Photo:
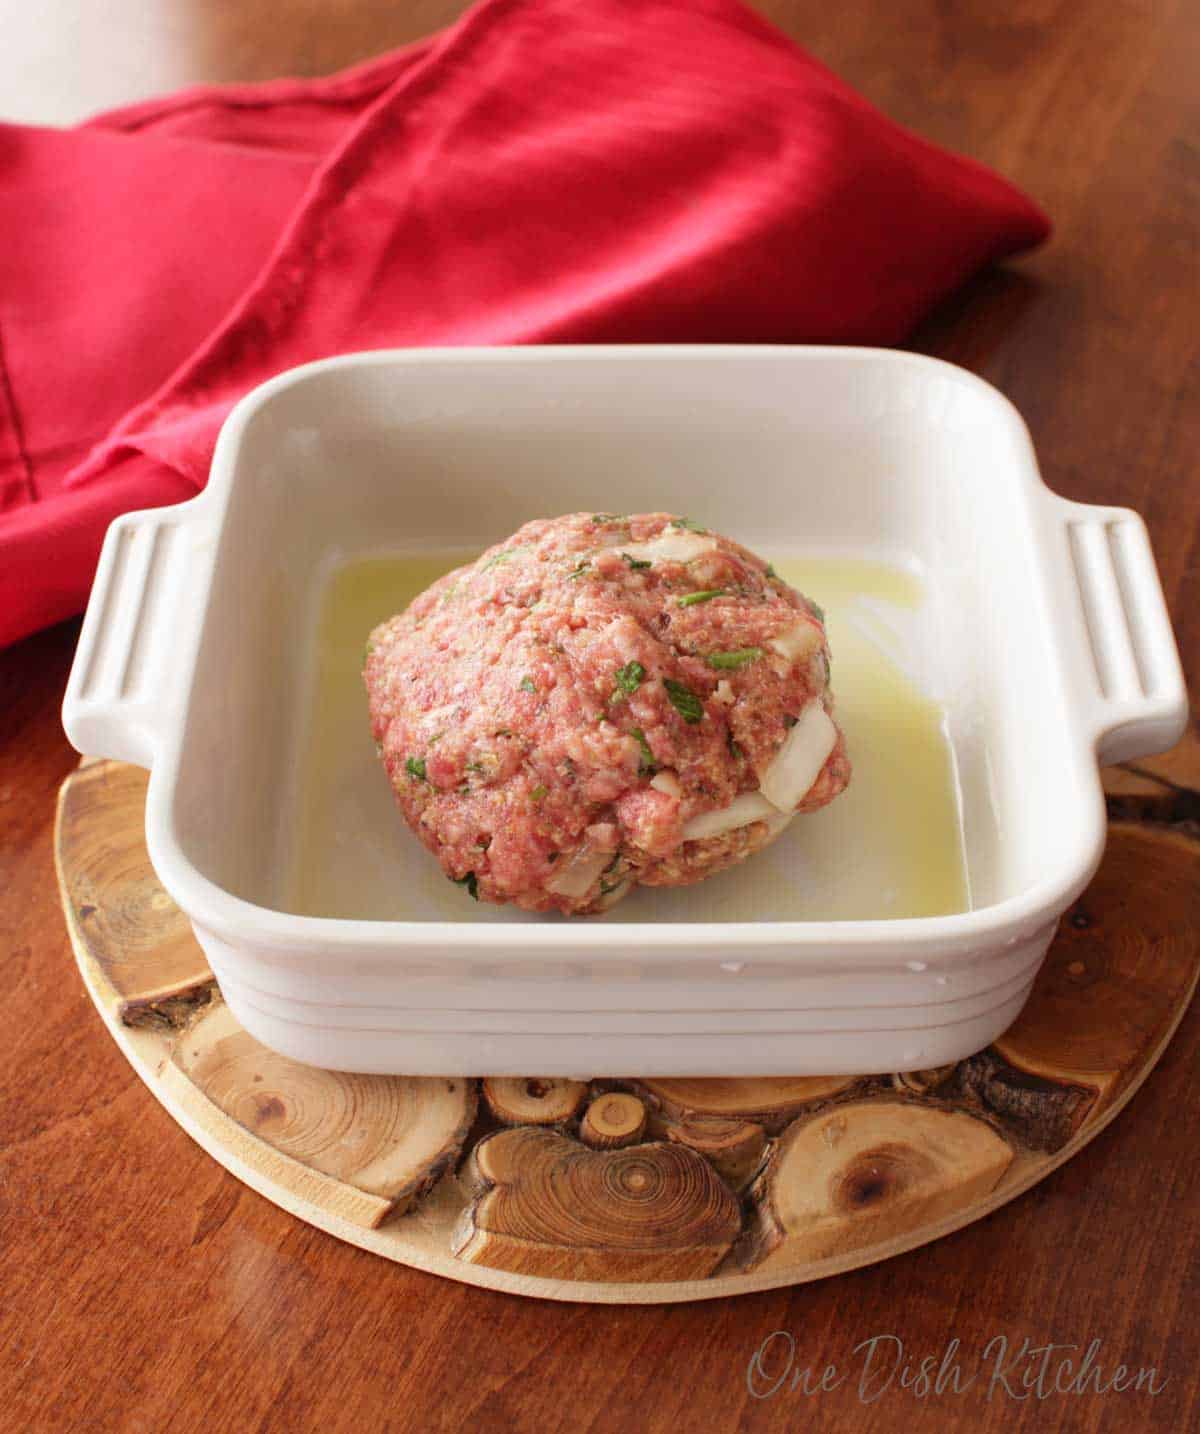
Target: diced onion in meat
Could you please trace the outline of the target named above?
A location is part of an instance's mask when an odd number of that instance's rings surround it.
[[[821,645],[822,640],[819,628],[813,623],[801,622],[770,639],[767,645],[786,659],[791,665],[807,657]]]
[[[683,828],[684,840],[703,840],[715,837],[762,820],[772,821],[781,818],[781,812],[759,792],[741,794],[728,806],[720,810],[703,813],[691,819]]]
[[[669,771],[662,771],[652,778],[649,785],[656,790],[666,795],[679,799],[683,794],[681,786],[675,774]]]
[[[760,787],[762,794],[781,811],[790,812],[803,800],[815,782],[837,741],[837,730],[833,722],[819,702],[812,702],[804,711],[761,778]]]
[[[612,861],[612,854],[607,852],[594,852],[585,847],[574,854],[546,883],[546,890],[574,900],[584,896]]]
[[[717,544],[715,538],[684,532],[664,534],[649,541],[622,546],[619,551],[639,560],[687,562],[705,553],[717,550]]]

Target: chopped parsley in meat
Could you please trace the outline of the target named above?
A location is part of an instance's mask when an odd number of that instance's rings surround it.
[[[664,678],[664,685],[672,705],[686,723],[693,724],[700,722],[703,715],[703,706],[701,700],[685,685],[669,678]]]

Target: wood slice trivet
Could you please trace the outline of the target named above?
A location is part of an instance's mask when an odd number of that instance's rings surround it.
[[[296,1217],[392,1260],[466,1282],[536,1297],[603,1303],[654,1303],[709,1298],[813,1280],[887,1258],[965,1226],[1016,1196],[1075,1154],[1122,1110],[1163,1052],[1195,988],[1200,960],[1200,797],[1190,784],[1197,746],[1193,738],[1180,752],[1180,780],[1169,759],[1106,774],[1111,815],[1107,855],[1094,884],[1066,915],[1022,1017],[996,1045],[954,1067],[867,1077],[563,1081],[539,1078],[483,1080],[364,1076],[318,1071],[273,1054],[242,1031],[223,1003],[187,922],[156,881],[143,844],[145,772],[108,761],[85,762],[61,788],[55,844],[60,893],[77,961],[92,999],[135,1070],[183,1129],[233,1174]]]

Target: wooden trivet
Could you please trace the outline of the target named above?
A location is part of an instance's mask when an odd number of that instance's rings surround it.
[[[883,1259],[949,1233],[1014,1198],[1074,1154],[1122,1110],[1160,1056],[1196,986],[1200,952],[1200,800],[1194,742],[1176,764],[1111,772],[1108,855],[1094,884],[1067,914],[1022,1017],[996,1045],[955,1067],[871,1077],[563,1081],[536,1077],[474,1080],[363,1076],[315,1070],[273,1054],[244,1033],[223,1004],[188,923],[156,881],[143,844],[145,772],[113,762],[86,762],[60,789],[55,858],[68,930],[87,988],[114,1037],[146,1084],[184,1130],[233,1174],[292,1214],[351,1243],[426,1271],[514,1293],[588,1302],[675,1302],[804,1282]]]

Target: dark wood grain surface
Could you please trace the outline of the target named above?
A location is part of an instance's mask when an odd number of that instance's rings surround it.
[[[410,1430],[1184,1430],[1200,1424],[1200,1292],[1197,1273],[1200,1165],[1192,1104],[1200,1022],[1195,1009],[1128,1112],[1078,1157],[1014,1205],[936,1245],[824,1284],[714,1304],[640,1309],[562,1307],[467,1289],[386,1264],[290,1219],[212,1163],[151,1100],[97,1021],[75,972],[57,904],[50,853],[55,788],[76,761],[58,727],[58,707],[77,630],[71,623],[0,655],[0,1429]],[[1031,191],[1057,220],[1053,244],[1015,269],[985,276],[926,325],[916,346],[966,365],[1006,390],[1029,419],[1049,483],[1074,499],[1134,505],[1148,518],[1190,680],[1200,668],[1200,262],[1200,10],[1188,0],[838,0],[763,0],[759,7],[900,121],[996,165]],[[327,71],[433,29],[463,8],[453,0],[269,0],[158,0],[158,4],[0,1],[0,115],[49,124],[184,83]],[[1029,1358],[1008,1373],[1014,1396],[989,1380],[1000,1336],[1009,1348],[1098,1341],[1106,1381],[1120,1364],[1155,1367],[1162,1393],[1053,1394],[1021,1387]],[[913,1365],[957,1339],[963,1378],[984,1371],[961,1395],[872,1385],[860,1399],[861,1341],[896,1335]],[[798,1366],[834,1364],[847,1379],[832,1392],[751,1398],[745,1377],[752,1354],[776,1330],[795,1337]]]

